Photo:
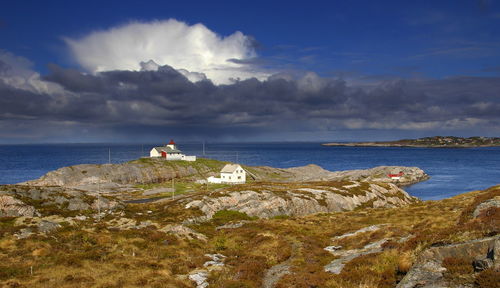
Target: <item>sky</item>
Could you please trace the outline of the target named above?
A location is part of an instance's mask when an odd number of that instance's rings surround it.
[[[18,1],[3,2],[0,12],[0,144],[18,143],[101,142],[163,142],[175,137],[178,141],[352,141],[391,140],[439,135],[467,136],[500,136],[500,1],[487,0],[423,1],[243,1],[175,1]]]

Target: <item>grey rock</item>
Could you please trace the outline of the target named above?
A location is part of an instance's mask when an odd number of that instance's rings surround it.
[[[193,272],[189,275],[189,279],[195,282],[197,286],[195,287],[198,288],[205,288],[209,286],[209,283],[205,281],[208,279],[208,272],[205,270],[201,270],[203,271],[197,271]]]
[[[250,221],[241,221],[234,223],[229,223],[216,227],[216,230],[229,229],[234,229],[242,227],[242,226]]]
[[[339,240],[345,238],[351,237],[361,233],[377,231],[378,230],[383,226],[381,225],[374,225],[366,227],[360,229],[353,232],[348,233],[338,236],[331,238],[334,240]]]
[[[165,233],[167,233],[172,234],[178,237],[189,239],[189,240],[196,239],[206,242],[207,242],[208,238],[203,234],[199,233],[195,231],[190,228],[183,225],[174,224],[170,224],[163,227],[158,230]]]
[[[43,233],[47,233],[57,229],[62,226],[61,225],[55,222],[48,221],[46,220],[42,220],[38,225],[38,230]]]
[[[91,208],[94,210],[99,210],[103,211],[104,210],[113,210],[120,209],[124,207],[120,202],[108,199],[104,197],[100,196],[98,196],[94,201],[92,204]]]
[[[290,270],[290,259],[281,263],[273,266],[265,272],[264,278],[263,279],[263,283],[262,287],[265,288],[271,288],[275,287],[275,284],[284,276],[291,273]]]
[[[442,265],[443,259],[448,257],[465,258],[476,258],[483,259],[485,257],[493,260],[493,266],[497,265],[495,259],[500,257],[497,255],[500,249],[500,236],[479,239],[456,244],[429,248],[423,251],[418,257],[416,262],[402,280],[398,283],[397,288],[432,287],[449,287],[444,278],[442,273],[446,270]],[[488,265],[484,261],[482,264]]]
[[[205,254],[204,256],[211,258],[211,260],[204,263],[203,267],[216,266],[224,266],[224,259],[227,257],[221,254],[217,253],[215,254]]]
[[[66,198],[61,196],[57,196],[54,200],[54,202],[60,205],[64,204],[70,201]]]
[[[20,200],[17,199],[12,196],[8,195],[0,195],[0,217],[18,217],[22,216],[27,217],[34,217],[39,215],[39,214],[34,207],[26,204]]]
[[[323,249],[329,252],[336,256],[341,257],[332,261],[324,267],[324,271],[335,274],[340,274],[346,264],[352,260],[358,257],[365,255],[381,252],[382,250],[382,245],[388,241],[388,239],[384,239],[365,245],[363,248],[359,249],[345,250],[341,250],[341,246],[329,246]]]
[[[83,202],[83,200],[79,198],[71,198],[69,201],[69,203],[67,209],[73,211],[79,211],[88,210],[90,209],[90,205],[86,204],[88,203]]]
[[[41,192],[39,190],[35,189],[30,189],[28,193],[30,194],[29,197],[34,200],[41,200]]]
[[[27,238],[33,234],[34,234],[32,230],[33,229],[27,228],[23,228],[17,233],[13,235],[18,239],[23,239]]]
[[[478,217],[481,212],[489,208],[493,207],[500,208],[500,196],[498,196],[496,197],[483,202],[478,205],[477,206],[473,212],[473,216],[474,218]]]
[[[294,187],[291,191],[282,191],[281,187],[274,185],[263,185],[262,190],[256,191],[249,190],[229,192],[219,191],[216,197],[209,195],[185,203],[185,208],[198,208],[206,215],[195,220],[199,221],[209,220],[218,210],[233,210],[245,213],[250,216],[256,216],[262,218],[269,218],[280,215],[301,216],[315,213],[348,211],[356,208],[368,202],[375,207],[398,207],[419,201],[415,198],[410,196],[394,184],[386,183],[386,187],[373,183],[365,186],[364,194],[348,192],[352,189],[359,189],[361,182],[355,182],[342,188],[330,187],[324,187],[312,188],[306,184],[301,188]],[[272,189],[279,189],[276,193]]]

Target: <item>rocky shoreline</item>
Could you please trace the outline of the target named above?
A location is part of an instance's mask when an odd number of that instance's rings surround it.
[[[357,147],[404,147],[427,148],[463,148],[486,147],[500,147],[500,138],[494,137],[474,137],[466,138],[447,136],[449,137],[438,136],[430,137],[415,139],[406,139],[394,141],[368,142],[352,142],[348,143],[338,142],[324,143],[323,146],[334,146]]]
[[[385,166],[370,169],[332,172],[315,165],[282,169],[278,168],[245,166],[251,176],[248,183],[236,185],[211,185],[197,181],[217,172],[226,163],[205,159],[192,163],[151,159],[141,159],[127,163],[110,165],[80,165],[62,168],[48,173],[39,179],[15,185],[0,185],[0,286],[4,287],[125,287],[360,287],[433,287],[437,284],[447,287],[469,287],[454,284],[483,283],[476,287],[490,287],[498,278],[498,239],[500,186],[481,191],[472,192],[439,201],[422,201],[407,194],[401,187],[425,180],[430,176],[417,167]],[[126,201],[169,191],[172,178],[185,189],[184,193],[153,202],[133,203]],[[461,270],[452,270],[456,262]]]

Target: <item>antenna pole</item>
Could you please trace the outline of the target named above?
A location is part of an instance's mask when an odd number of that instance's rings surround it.
[[[174,178],[172,178],[172,201],[174,199],[175,187],[174,182]]]

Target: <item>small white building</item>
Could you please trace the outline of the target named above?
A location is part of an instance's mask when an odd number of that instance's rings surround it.
[[[192,161],[196,161],[196,156],[188,156],[182,153],[182,151],[177,148],[177,146],[173,140],[171,140],[168,144],[164,146],[156,147],[152,148],[150,152],[150,157],[155,158],[165,158],[165,160],[177,160]]]
[[[206,180],[210,183],[220,183],[237,184],[241,184],[246,182],[246,171],[238,164],[226,164],[222,169],[220,172],[220,178],[218,178],[211,176]]]

